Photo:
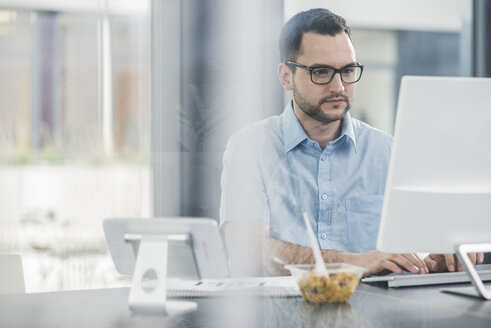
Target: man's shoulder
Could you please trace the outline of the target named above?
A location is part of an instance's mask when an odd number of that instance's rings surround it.
[[[230,138],[230,142],[237,145],[244,146],[249,145],[254,147],[277,146],[283,142],[283,132],[281,124],[281,117],[277,115],[269,117],[246,126],[233,133]]]
[[[364,141],[371,144],[374,142],[386,144],[390,146],[392,144],[393,138],[391,135],[366,123],[355,118],[352,118],[353,129],[357,140]]]
[[[224,166],[235,166],[236,171],[246,172],[253,167],[260,167],[270,165],[271,161],[276,161],[282,153],[283,147],[283,141],[281,123],[281,119],[277,116],[273,116],[249,125],[232,134],[228,141],[224,154]]]

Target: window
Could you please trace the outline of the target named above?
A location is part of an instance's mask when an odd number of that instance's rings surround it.
[[[81,8],[77,1],[66,1],[63,8],[53,6],[39,10],[29,9],[29,1],[20,1],[17,9],[0,9],[0,117],[0,196],[2,203],[0,210],[0,252],[21,253],[25,272],[26,290],[30,292],[101,287],[120,284],[107,250],[102,228],[102,219],[109,217],[134,217],[149,216],[150,208],[150,33],[149,2],[135,2],[138,7],[130,8],[115,4],[111,7]]]

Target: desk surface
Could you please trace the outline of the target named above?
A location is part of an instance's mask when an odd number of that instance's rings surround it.
[[[383,287],[360,284],[348,304],[331,304],[316,306],[304,302],[302,298],[273,298],[237,299],[209,298],[193,299],[198,302],[198,311],[171,318],[152,316],[134,315],[129,311],[127,302],[129,289],[124,288],[0,296],[0,327],[193,327],[376,327],[491,327],[491,301],[482,301],[475,298],[454,295],[439,292],[438,287],[426,287],[390,289]]]

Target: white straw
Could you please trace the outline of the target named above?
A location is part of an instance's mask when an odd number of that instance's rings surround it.
[[[325,263],[322,257],[319,246],[317,240],[317,239],[314,235],[310,222],[309,217],[307,212],[303,213],[304,222],[308,232],[312,246],[315,262],[315,271],[320,275],[327,275],[327,271],[325,267]]]

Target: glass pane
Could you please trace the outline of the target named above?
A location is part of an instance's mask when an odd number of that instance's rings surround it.
[[[96,8],[91,12],[63,11],[55,8],[51,11],[19,10],[0,10],[0,117],[0,196],[2,200],[0,211],[0,252],[21,253],[25,271],[26,291],[31,292],[127,285],[128,281],[118,276],[107,250],[102,228],[102,220],[109,217],[135,217],[150,216],[150,131],[149,127],[150,63],[150,22],[147,2],[140,4],[146,10],[135,13]]]

